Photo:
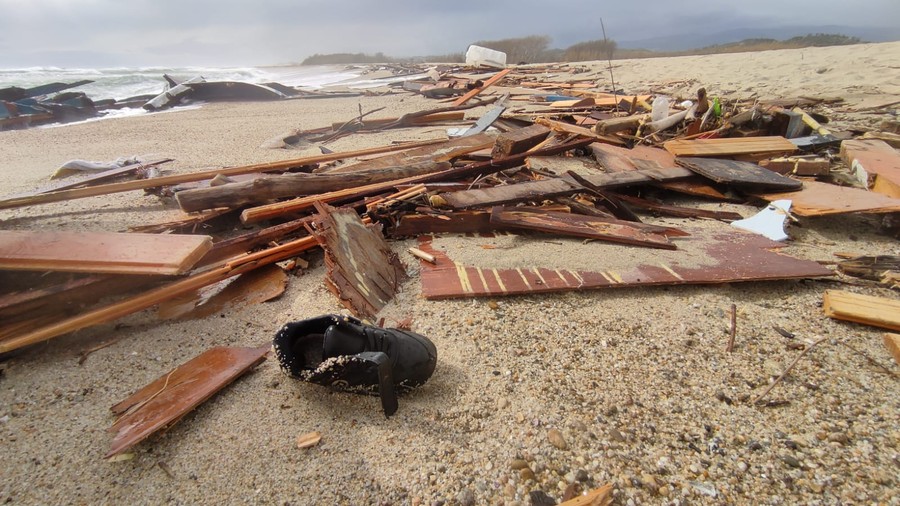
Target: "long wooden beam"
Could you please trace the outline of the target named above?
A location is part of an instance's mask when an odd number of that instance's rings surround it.
[[[445,138],[432,140],[384,146],[372,148],[300,158],[282,161],[227,168],[215,169],[185,174],[178,174],[149,179],[131,181],[53,192],[26,197],[8,199],[0,201],[0,210],[76,199],[109,194],[205,180],[220,175],[228,176],[261,172],[267,172],[361,156],[397,151],[444,142]]]

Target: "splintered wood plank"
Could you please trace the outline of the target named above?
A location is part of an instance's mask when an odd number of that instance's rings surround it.
[[[565,179],[549,179],[487,188],[444,193],[439,195],[454,209],[462,209],[476,207],[482,207],[533,200],[541,200],[563,195],[569,195],[583,190],[580,186]]]
[[[577,135],[588,138],[594,139],[598,141],[618,145],[625,145],[625,141],[621,137],[602,135],[598,134],[587,128],[560,121],[553,120],[546,118],[536,118],[535,123],[543,125],[554,131]]]
[[[597,243],[583,244],[575,242],[564,245],[567,251],[583,258],[596,259],[596,269],[568,268],[552,264],[556,261],[546,253],[533,264],[512,268],[493,268],[488,261],[490,253],[485,253],[480,265],[457,263],[439,248],[433,247],[433,237],[421,236],[419,248],[436,257],[436,264],[421,263],[422,294],[429,299],[439,299],[569,291],[589,289],[650,285],[706,284],[828,276],[833,273],[816,262],[794,258],[773,250],[784,246],[761,236],[724,227],[712,232],[702,229],[688,237],[676,239],[678,250],[653,250],[651,259],[642,259],[629,250],[629,246]],[[613,255],[619,266],[604,267]],[[548,245],[540,244],[542,252]]]
[[[454,212],[440,215],[408,214],[403,216],[397,226],[390,230],[390,235],[396,237],[417,236],[421,234],[458,233],[485,233],[503,229],[498,225],[490,224],[490,212],[480,210]]]
[[[770,202],[777,200],[792,200],[791,212],[796,215],[809,217],[851,213],[884,213],[900,211],[900,199],[893,198],[877,193],[850,187],[842,187],[826,183],[805,180],[803,189],[799,191],[780,193],[756,193],[752,195]]]
[[[282,268],[277,265],[273,264],[243,274],[234,279],[223,288],[210,296],[204,293],[189,293],[182,296],[172,298],[160,304],[158,310],[158,315],[165,319],[197,319],[224,312],[235,313],[278,297],[285,291],[288,281],[287,275]]]
[[[115,435],[105,459],[120,454],[149,437],[155,432],[169,427],[230,383],[263,361],[271,346],[266,345],[259,348],[239,348],[217,347],[210,349],[159,378],[111,408],[113,414],[119,417],[110,429]]]
[[[712,158],[684,157],[678,157],[675,162],[715,182],[746,188],[751,188],[761,190],[782,190],[787,191],[800,189],[803,185],[802,181],[795,180],[781,175],[753,163]]]
[[[496,158],[506,156],[523,152],[537,145],[546,139],[550,133],[550,129],[542,125],[530,125],[530,126],[509,131],[498,136],[492,151],[492,158]]]
[[[833,290],[826,290],[823,299],[823,309],[826,315],[831,318],[884,328],[900,332],[900,300],[857,294],[845,291]]]
[[[841,159],[850,167],[852,173],[856,174],[874,191],[895,198],[900,198],[900,153],[884,141],[880,140],[846,140],[841,143],[840,154]]]
[[[730,221],[743,219],[743,216],[735,212],[708,210],[669,205],[631,196],[618,194],[614,196],[629,205],[640,209],[644,209],[661,215],[692,218],[707,218]]]
[[[798,149],[792,142],[781,136],[762,136],[760,137],[726,138],[712,139],[674,140],[664,143],[664,148],[675,156],[727,156],[747,154],[780,153],[786,154],[794,152]]]
[[[493,147],[495,140],[495,135],[486,133],[482,133],[464,137],[460,137],[436,144],[416,148],[401,152],[335,168],[323,173],[330,174],[389,168],[424,162],[445,162],[469,153]]]
[[[671,242],[665,235],[640,228],[639,224],[620,220],[600,219],[588,216],[556,212],[521,211],[514,208],[495,207],[491,214],[491,222],[509,227],[525,229],[560,235],[576,236],[618,243],[664,249],[676,249],[676,245]]]
[[[173,275],[185,273],[207,252],[212,248],[212,239],[208,236],[189,235],[88,232],[36,231],[0,231],[0,269],[131,274],[156,274]]]
[[[406,277],[405,270],[398,257],[391,249],[380,232],[366,226],[353,209],[336,209],[318,202],[316,206],[319,214],[314,232],[315,238],[326,252],[326,263],[328,270],[326,282],[330,290],[338,296],[342,303],[356,315],[362,317],[372,317],[392,299],[400,284]]]

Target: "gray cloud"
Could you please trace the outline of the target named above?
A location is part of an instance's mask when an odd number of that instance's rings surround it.
[[[404,0],[377,2],[369,0],[261,0],[253,4],[240,0],[136,0],[128,2],[105,0],[0,0],[0,49],[0,67],[55,65],[59,66],[158,65],[249,65],[298,61],[314,53],[343,52],[381,52],[398,57],[462,52],[471,41],[541,34],[551,36],[555,47],[563,47],[579,41],[602,38],[601,17],[610,39],[625,41],[688,33],[714,33],[740,28],[794,25],[889,26],[900,19],[900,3],[895,0],[798,0],[790,2],[769,0],[741,3],[704,0],[623,2],[604,2],[597,0],[573,0],[560,4],[536,0],[456,1]]]

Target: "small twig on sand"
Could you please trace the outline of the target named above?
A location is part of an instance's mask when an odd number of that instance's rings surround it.
[[[83,351],[79,355],[78,365],[82,365],[86,361],[89,355],[95,352],[110,346],[117,343],[123,339],[123,337],[118,337],[120,338],[113,339],[96,346]]]
[[[769,387],[753,400],[752,404],[758,404],[760,400],[768,394],[777,384],[783,380],[790,371],[800,360],[800,359],[819,344],[825,341],[828,338],[823,338],[813,343],[802,352],[797,357]]]
[[[860,350],[859,350],[847,343],[840,341],[836,341],[840,344],[846,347],[867,360],[871,364],[881,369],[886,373],[896,379],[899,376],[891,370],[886,366],[880,363]]]
[[[726,348],[726,352],[731,353],[733,350],[736,334],[736,305],[732,303],[731,308],[731,319],[730,336],[729,341]]]

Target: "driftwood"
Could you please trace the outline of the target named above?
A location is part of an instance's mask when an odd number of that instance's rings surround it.
[[[279,198],[325,193],[351,187],[366,185],[445,170],[451,167],[449,163],[426,162],[417,164],[391,168],[337,174],[327,173],[310,174],[306,173],[295,173],[256,179],[252,181],[229,184],[206,188],[182,191],[176,194],[176,198],[182,210],[189,212],[224,207],[233,208],[260,203]]]

